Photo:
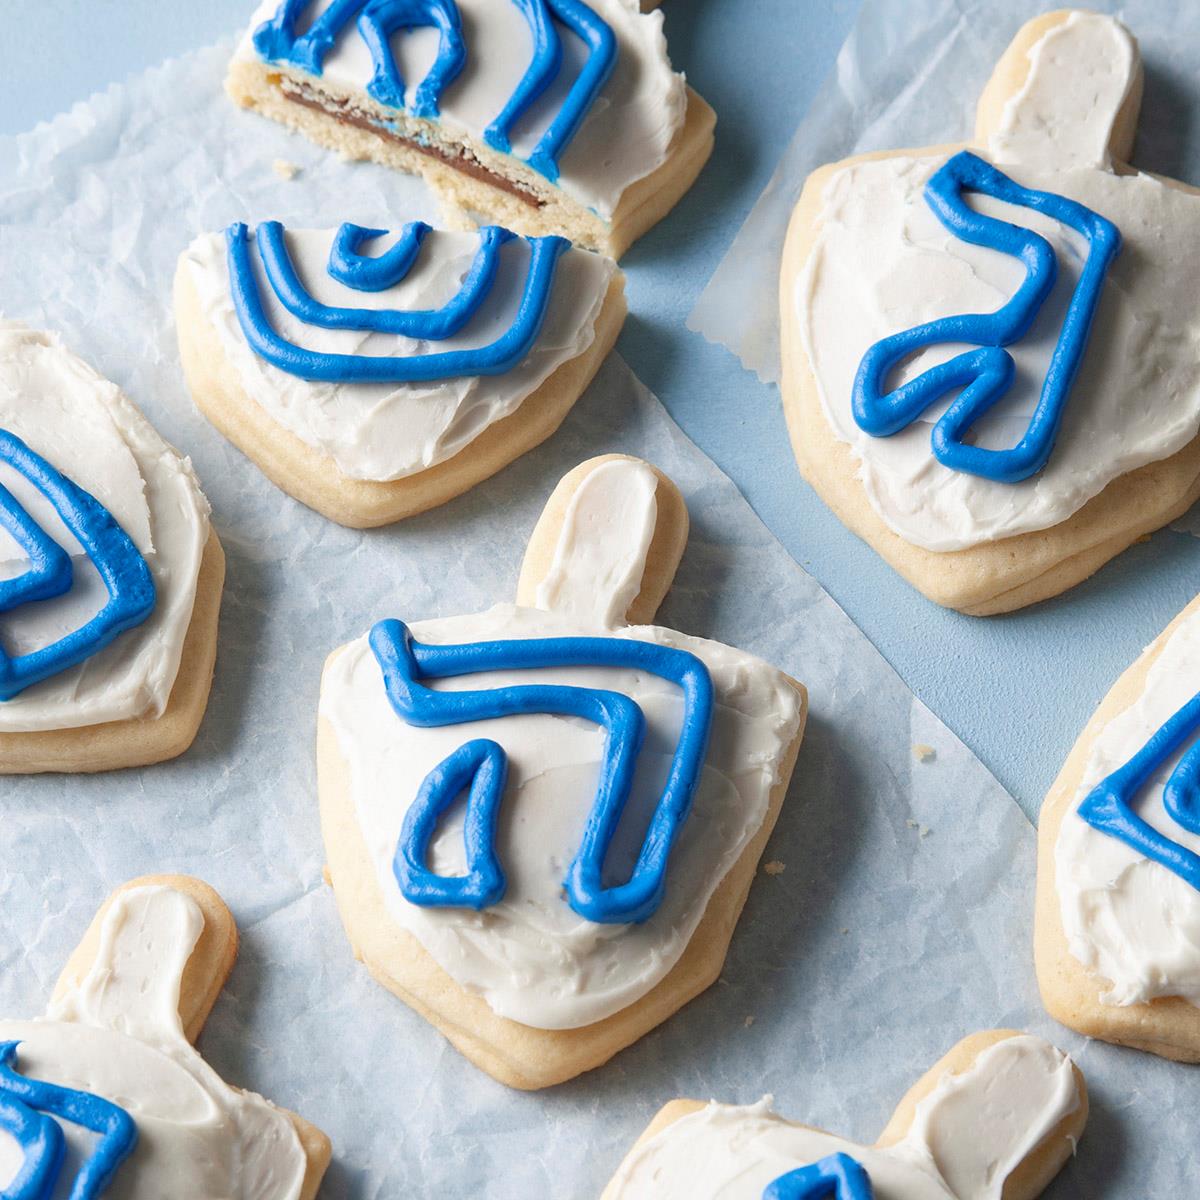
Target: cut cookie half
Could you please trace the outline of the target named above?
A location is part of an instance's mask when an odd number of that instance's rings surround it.
[[[0,322],[0,772],[95,771],[153,763],[179,755],[192,743],[207,704],[215,657],[225,558],[209,520],[209,509],[189,462],[168,446],[121,391],[69,352],[56,336]]]
[[[612,259],[572,247],[559,237],[522,238],[494,225],[473,233],[436,231],[417,221],[390,232],[345,224],[334,230],[285,230],[276,222],[263,222],[252,232],[242,225],[197,238],[180,259],[174,287],[181,358],[195,402],[202,412],[280,488],[331,519],[359,529],[386,524],[444,504],[551,436],[586,387],[615,341],[625,317],[624,278]]]
[[[640,11],[633,0],[534,0],[519,4],[486,0],[440,0],[391,23],[364,2],[331,4],[324,0],[268,0],[257,9],[230,66],[226,89],[237,103],[271,117],[348,157],[368,159],[423,176],[449,202],[527,235],[559,234],[615,257],[667,213],[692,183],[712,150],[714,113],[669,64],[661,14]]]

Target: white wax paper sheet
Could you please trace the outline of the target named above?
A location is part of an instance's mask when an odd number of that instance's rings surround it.
[[[776,171],[690,315],[688,326],[730,349],[765,382],[779,381],[778,272],[788,221],[808,175],[819,166],[856,154],[969,140],[973,132],[976,101],[1008,43],[1025,20],[1062,6],[1047,0],[864,0],[857,20],[829,76],[795,134]],[[1200,48],[1200,6],[1188,0],[1091,0],[1082,7],[1115,14],[1127,23],[1139,40],[1146,68],[1146,89],[1134,159],[1135,166],[1200,185],[1200,82],[1194,68]]]
[[[1050,1192],[1054,1197],[1148,1197],[1194,1192],[1190,1121],[1198,1094],[1192,1072],[1069,1036],[1040,1014],[1031,968],[1034,833],[1018,808],[977,760],[908,690],[846,616],[761,525],[732,484],[685,437],[615,356],[551,442],[452,504],[388,530],[360,533],[334,526],[277,491],[193,410],[179,367],[168,295],[176,256],[196,232],[238,219],[385,224],[431,212],[420,186],[368,165],[345,165],[264,120],[236,111],[219,89],[228,46],[173,61],[23,137],[0,142],[0,263],[4,314],[60,330],[76,350],[123,386],[168,438],[193,456],[229,558],[215,687],[198,743],[180,760],[151,769],[96,776],[3,779],[0,1012],[17,1017],[39,1013],[64,960],[108,890],[151,870],[195,873],[218,887],[242,927],[242,957],[200,1043],[222,1075],[298,1111],[331,1133],[336,1152],[323,1197],[594,1198],[654,1109],[678,1094],[746,1102],[772,1091],[782,1112],[856,1137],[874,1137],[905,1088],[959,1036],[994,1024],[1033,1028],[1075,1053],[1093,1085],[1093,1118],[1080,1155]],[[522,547],[554,482],[584,457],[614,449],[646,456],[678,480],[694,517],[690,545],[661,619],[673,627],[729,641],[776,663],[809,685],[813,707],[793,786],[765,858],[784,870],[757,878],[720,984],[606,1067],[548,1093],[515,1094],[482,1075],[353,961],[322,876],[312,751],[319,677],[325,653],[388,614],[411,620],[483,608],[513,594]],[[272,168],[278,158],[302,168],[290,183]]]

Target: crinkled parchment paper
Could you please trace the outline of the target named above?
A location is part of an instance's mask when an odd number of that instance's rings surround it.
[[[822,589],[780,548],[730,483],[684,436],[614,356],[553,441],[454,503],[392,529],[359,534],[330,524],[274,489],[193,411],[178,365],[168,296],[175,257],[195,233],[239,218],[386,224],[433,211],[418,185],[368,165],[345,165],[267,122],[235,110],[219,92],[226,47],[175,60],[23,137],[0,142],[0,304],[5,314],[61,330],[75,349],[122,385],[167,437],[194,457],[229,558],[216,680],[207,718],[193,751],[170,765],[97,777],[4,779],[0,1011],[15,1016],[39,1012],[61,965],[107,891],[147,871],[188,871],[210,880],[230,902],[243,933],[241,958],[200,1045],[224,1076],[299,1111],[331,1133],[336,1153],[324,1197],[594,1197],[653,1110],[677,1094],[749,1101],[770,1090],[785,1113],[853,1135],[873,1138],[906,1086],[963,1033],[998,1024],[1036,1028],[1073,1050],[1090,1076],[1096,1101],[1091,1133],[1053,1196],[1183,1196],[1195,1183],[1183,1130],[1197,1099],[1193,1073],[1071,1038],[1040,1015],[1031,971],[1034,834],[1021,812],[971,753],[922,706]],[[813,708],[793,787],[765,858],[784,867],[757,879],[720,984],[607,1067],[545,1094],[514,1094],[476,1071],[353,961],[322,877],[312,754],[318,682],[325,653],[387,614],[411,620],[484,607],[513,594],[523,544],[555,480],[584,457],[613,449],[645,455],[677,479],[693,512],[692,540],[662,621],[755,651],[809,684]],[[291,182],[272,169],[276,158],[301,166]]]

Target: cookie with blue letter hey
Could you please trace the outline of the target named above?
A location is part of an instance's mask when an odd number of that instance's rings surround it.
[[[612,454],[583,463],[560,482],[532,536],[518,585],[516,601],[476,615],[405,622],[392,616],[330,656],[322,682],[318,751],[321,814],[331,882],[354,952],[381,982],[432,1023],[467,1057],[501,1081],[518,1088],[546,1087],[603,1064],[715,981],[791,775],[806,715],[805,689],[775,668],[733,648],[649,624],[671,585],[687,536],[687,507],[672,482],[641,460]]]
[[[1134,36],[1113,17],[1073,10],[1039,16],[1020,30],[981,96],[971,144],[866,154],[820,169],[810,177],[792,218],[780,273],[784,404],[800,471],[835,513],[912,584],[936,602],[979,616],[1008,611],[1048,598],[1078,583],[1135,541],[1173,519],[1200,497],[1200,371],[1189,348],[1200,335],[1200,313],[1184,248],[1200,238],[1200,195],[1193,188],[1128,167],[1142,93],[1142,63]]]

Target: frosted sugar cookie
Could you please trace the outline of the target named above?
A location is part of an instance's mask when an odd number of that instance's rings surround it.
[[[266,0],[255,12],[230,67],[226,88],[237,103],[262,113],[349,157],[368,159],[423,176],[447,201],[527,235],[557,234],[616,257],[668,212],[692,183],[712,150],[715,114],[670,66],[661,14],[640,12],[634,0],[533,0],[499,4],[492,0],[429,0],[419,4],[369,3],[365,0]]]
[[[1039,866],[1035,948],[1039,981],[1046,1008],[1055,1018],[1085,1034],[1186,1062],[1200,1062],[1200,786],[1200,601],[1190,604],[1116,683],[1084,730],[1044,803],[1039,824]]]
[[[69,352],[55,335],[0,321],[0,773],[95,771],[152,763],[181,754],[194,738],[206,706],[213,671],[225,560],[191,464],[168,446],[121,391]]]
[[[223,1082],[193,1046],[237,958],[237,930],[229,911],[211,887],[185,876],[154,876],[124,884],[106,902],[64,970],[44,1018],[0,1021],[0,1179],[6,1180],[4,1195],[19,1200],[118,1195],[127,1200],[161,1200],[165,1197],[226,1197],[230,1200],[313,1200],[331,1155],[327,1137],[302,1119]]]
[[[1035,1200],[1071,1156],[1087,1120],[1088,1102],[1083,1077],[1068,1057],[1040,1038],[1010,1031],[978,1033],[961,1041],[907,1092],[877,1143],[868,1147],[783,1119],[771,1111],[769,1099],[746,1107],[677,1099],[660,1110],[603,1193],[603,1200],[972,1200]]]
[[[332,885],[353,949],[379,980],[432,1023],[467,1057],[506,1085],[529,1089],[549,1086],[602,1064],[715,981],[792,772],[806,714],[805,690],[777,669],[727,646],[648,624],[670,587],[687,535],[687,508],[672,482],[640,460],[610,455],[583,464],[562,479],[534,532],[522,568],[516,601],[476,615],[414,622],[388,619],[329,657],[322,684],[318,755],[322,824]]]
[[[458,495],[552,435],[614,344],[626,314],[623,276],[611,259],[570,247],[562,237],[520,238],[495,225],[473,233],[435,231],[414,221],[392,233],[345,223],[335,230],[292,230],[268,220],[251,232],[244,224],[198,238],[180,258],[174,289],[181,356],[195,401],[212,422],[281,488],[331,519],[353,527],[378,526],[424,511]]]
[[[1200,238],[1200,197],[1193,188],[1128,168],[1142,91],[1142,66],[1132,34],[1111,16],[1064,10],[1026,24],[1000,61],[979,103],[975,139],[970,145],[864,155],[813,173],[792,218],[781,273],[784,402],[800,470],[835,513],[917,588],[939,603],[977,615],[1009,611],[1055,595],[1081,581],[1137,539],[1175,518],[1200,495],[1200,319],[1189,250]]]

